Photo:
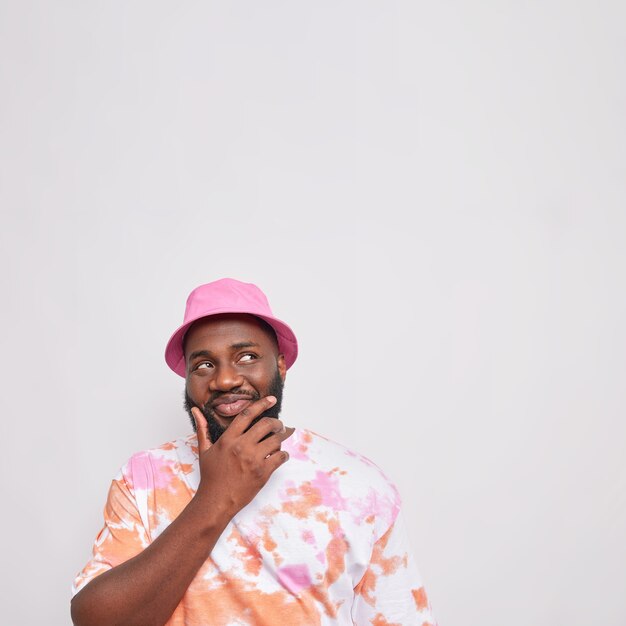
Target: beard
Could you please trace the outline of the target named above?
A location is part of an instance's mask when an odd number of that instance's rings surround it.
[[[192,407],[197,407],[202,413],[207,421],[209,438],[214,444],[226,430],[217,420],[211,405],[226,393],[221,392],[213,394],[203,407],[198,405],[191,399],[185,387],[184,400],[184,407],[189,416],[194,432],[198,431],[191,411]],[[253,419],[247,430],[256,423],[263,417],[269,417],[278,418],[281,410],[284,382],[277,367],[275,375],[271,382],[267,391],[263,396],[273,395],[276,399],[276,403],[258,416]],[[245,394],[250,396],[252,402],[259,400],[262,396],[256,391],[251,394]],[[232,389],[227,393],[242,393],[242,389]]]

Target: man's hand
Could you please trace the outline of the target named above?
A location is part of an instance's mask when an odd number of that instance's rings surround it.
[[[281,443],[295,432],[293,428],[286,429],[281,421],[272,417],[263,417],[251,426],[254,420],[265,411],[275,404],[276,400],[273,396],[267,396],[251,404],[238,414],[227,429],[214,444],[210,443],[206,419],[197,407],[192,408],[197,431],[201,480],[196,497],[206,501],[208,506],[216,507],[231,518],[249,503],[267,482],[274,471],[289,459],[289,454],[281,449]]]
[[[288,429],[276,418],[264,417],[251,426],[254,419],[275,403],[275,398],[269,396],[253,403],[233,419],[232,423],[214,445],[209,442],[206,421],[197,407],[192,410],[197,426],[201,480],[198,491],[178,517],[144,550],[129,560],[98,576],[76,595],[72,602],[72,617],[76,626],[109,626],[116,623],[131,626],[160,626],[167,622],[199,569],[210,554],[220,536],[234,515],[251,501],[265,484],[273,472],[288,459],[288,454],[281,450],[281,443],[293,433],[294,429]]]

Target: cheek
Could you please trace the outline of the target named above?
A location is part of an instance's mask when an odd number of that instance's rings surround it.
[[[267,390],[271,386],[276,374],[276,363],[262,367],[262,371],[256,372],[254,378],[249,379],[252,384],[260,391]]]
[[[186,390],[188,395],[197,403],[203,399],[207,392],[207,386],[206,381],[201,380],[197,377],[193,377],[188,379],[186,383]]]

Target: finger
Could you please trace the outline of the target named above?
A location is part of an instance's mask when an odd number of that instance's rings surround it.
[[[294,428],[284,428],[264,438],[259,446],[259,452],[262,452],[264,457],[281,449],[282,443],[292,435],[297,430]]]
[[[233,420],[227,431],[232,436],[237,436],[243,434],[255,418],[268,409],[276,403],[276,398],[273,396],[268,396],[254,402],[240,412]]]
[[[289,453],[284,450],[279,450],[269,456],[266,460],[267,468],[270,474],[274,472],[279,467],[285,463],[289,460]]]
[[[210,445],[208,431],[208,425],[206,419],[200,410],[196,407],[192,407],[191,411],[196,425],[199,452],[205,451]]]
[[[259,454],[263,456],[264,458],[280,450],[283,442],[295,432],[295,428],[286,428],[264,439],[259,445]]]
[[[273,417],[265,416],[252,423],[251,427],[248,430],[243,436],[247,439],[249,439],[256,443],[260,442],[263,438],[268,437],[275,433],[282,432],[286,429],[283,424],[279,419]]]

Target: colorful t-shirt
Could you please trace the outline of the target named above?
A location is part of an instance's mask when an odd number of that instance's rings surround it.
[[[290,453],[290,460],[278,468],[255,498],[231,520],[168,622],[168,626],[208,625],[213,626],[339,626],[347,625],[400,626],[428,626],[434,623],[426,595],[409,551],[396,488],[371,461],[310,431],[297,429],[281,446]],[[196,492],[200,480],[196,435],[192,435],[132,456],[111,484],[104,513],[105,523],[94,543],[93,557],[73,582],[74,595],[95,577],[140,553],[180,514]]]

